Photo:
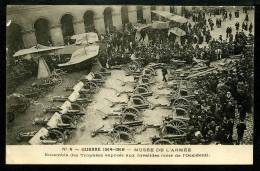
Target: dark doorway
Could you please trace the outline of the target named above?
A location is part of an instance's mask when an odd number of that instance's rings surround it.
[[[70,37],[76,33],[74,33],[73,20],[73,16],[69,14],[64,14],[66,15],[63,15],[60,22],[61,22],[62,33],[63,35],[64,43],[66,44],[70,43]]]
[[[35,32],[37,43],[40,44],[48,46],[52,43],[49,30],[49,24],[48,20],[40,18],[40,19],[37,20],[34,25]]]
[[[124,7],[121,8],[121,14],[122,24],[124,25],[128,23],[129,23],[128,9],[125,5]]]
[[[141,6],[137,6],[137,22],[138,22],[142,23],[143,21],[143,7]]]
[[[94,31],[94,26],[95,28],[94,23],[94,12],[92,11],[86,11],[84,15],[84,22],[85,28],[85,32],[90,32]]]
[[[113,24],[112,13],[112,9],[110,7],[106,7],[108,8],[105,8],[104,13],[104,17],[105,29],[106,33],[108,33],[112,31],[113,29]]]

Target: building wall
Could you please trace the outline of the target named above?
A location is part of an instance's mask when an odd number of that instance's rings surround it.
[[[22,30],[22,35],[25,47],[29,47],[33,46],[37,44],[35,33],[34,24],[39,18],[43,18],[49,21],[50,36],[55,46],[64,44],[62,33],[60,19],[65,14],[71,14],[73,17],[73,25],[75,34],[85,33],[84,21],[83,17],[85,12],[89,10],[94,11],[94,23],[95,27],[99,33],[105,33],[104,17],[103,13],[106,7],[111,7],[112,11],[113,25],[118,29],[122,29],[121,10],[121,6],[118,5],[114,6],[104,6],[90,5],[86,6],[82,5],[61,5],[57,6],[47,5],[11,5],[7,7],[7,20],[12,20],[12,22],[17,24],[21,26]],[[128,11],[129,21],[134,24],[137,22],[137,6],[128,6]],[[147,23],[151,23],[151,15],[150,6],[143,6],[143,18],[146,19]],[[170,11],[169,6],[159,6],[158,10]]]

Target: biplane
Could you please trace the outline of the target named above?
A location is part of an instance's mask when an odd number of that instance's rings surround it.
[[[98,42],[99,41],[97,33],[91,32],[88,33],[85,33],[72,36],[71,39],[75,40],[75,43],[70,45],[64,46],[58,46],[54,47],[50,46],[46,46],[38,44],[30,48],[17,51],[13,56],[17,59],[21,58],[24,59],[28,60],[32,60],[38,64],[38,78],[42,78],[49,77],[50,75],[50,70],[43,56],[58,56],[59,58],[70,55],[70,59],[64,63],[60,63],[56,66],[61,67],[65,67],[75,65],[91,59],[98,55],[99,51],[99,47]]]

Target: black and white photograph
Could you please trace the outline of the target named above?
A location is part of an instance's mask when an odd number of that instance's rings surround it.
[[[255,10],[253,6],[188,6],[148,5],[7,5],[6,10],[6,145],[145,145],[253,145],[254,115],[254,52]]]

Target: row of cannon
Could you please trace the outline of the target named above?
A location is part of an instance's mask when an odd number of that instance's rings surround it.
[[[113,125],[113,129],[109,130],[104,130],[102,125],[99,129],[94,130],[92,136],[95,136],[101,133],[109,134],[114,137],[117,142],[120,138],[124,140],[132,140],[134,134],[135,134],[137,126],[142,126],[142,131],[144,131],[148,128],[156,128],[160,132],[159,136],[151,137],[152,143],[155,144],[179,144],[183,142],[186,136],[186,130],[188,126],[188,117],[190,102],[187,98],[189,98],[188,91],[183,81],[176,83],[175,88],[177,89],[173,89],[174,94],[168,94],[169,100],[174,99],[172,104],[168,105],[158,104],[154,104],[148,101],[147,97],[155,94],[151,91],[151,85],[154,84],[153,77],[157,74],[155,69],[162,67],[160,64],[150,64],[146,66],[141,69],[137,61],[132,63],[134,64],[129,64],[129,68],[127,71],[126,75],[130,74],[134,76],[135,80],[134,85],[135,87],[133,91],[128,91],[120,92],[116,90],[118,96],[124,93],[129,94],[129,103],[123,102],[114,102],[108,99],[111,103],[111,108],[117,104],[122,105],[120,110],[107,114],[104,113],[103,119],[106,119],[111,116],[120,118],[120,122]],[[178,115],[181,115],[181,117],[173,117],[171,116],[164,118],[162,125],[149,124],[145,124],[141,119],[141,112],[147,109],[154,109],[157,107],[164,107],[170,109]],[[128,83],[122,81],[122,86],[124,86]]]
[[[44,113],[54,113],[50,118],[44,117],[46,118],[36,118],[33,122],[33,124],[42,125],[43,127],[38,131],[34,131],[26,132],[22,131],[18,132],[17,136],[17,140],[21,141],[22,140],[29,140],[29,144],[33,145],[48,144],[63,144],[72,136],[73,130],[77,129],[78,124],[81,120],[85,113],[81,111],[82,106],[91,102],[92,96],[105,81],[105,76],[112,73],[102,70],[97,73],[90,72],[87,76],[83,76],[77,84],[72,87],[65,87],[64,90],[73,92],[68,96],[55,96],[51,98],[52,102],[63,102],[63,104],[59,106],[53,106],[45,108]]]

